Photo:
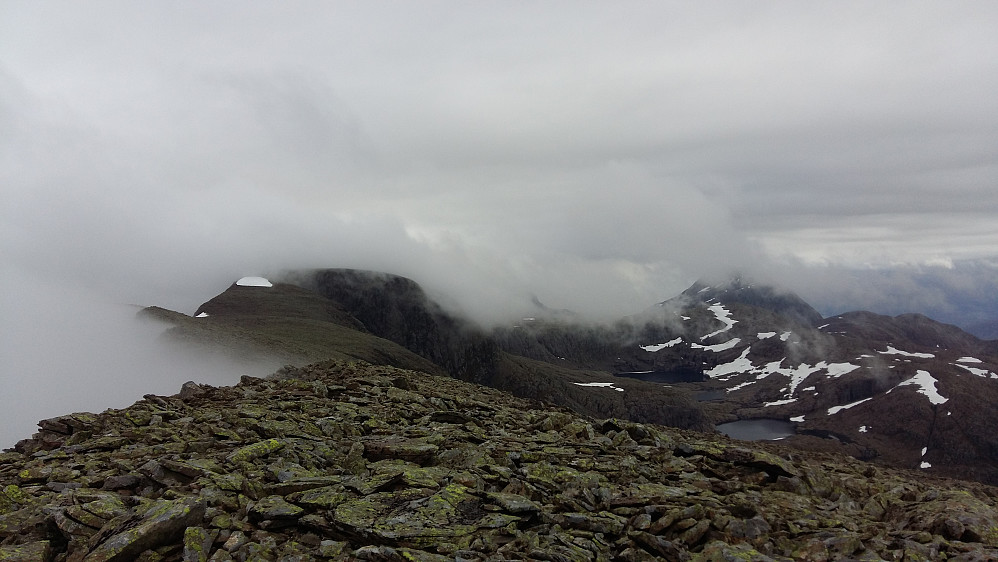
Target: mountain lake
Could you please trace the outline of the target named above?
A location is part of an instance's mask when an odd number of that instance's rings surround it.
[[[795,434],[795,424],[789,421],[774,419],[748,419],[716,425],[716,429],[731,438],[750,441],[773,440],[781,439]]]
[[[620,372],[614,373],[614,376],[631,378],[648,382],[659,383],[674,383],[703,382],[705,377],[701,371],[690,369],[674,369],[666,371],[638,371]]]

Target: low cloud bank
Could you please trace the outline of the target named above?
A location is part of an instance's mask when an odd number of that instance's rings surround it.
[[[167,395],[176,394],[184,382],[191,380],[216,385],[234,385],[243,373],[262,377],[277,368],[273,363],[240,364],[223,358],[182,348],[162,337],[167,325],[136,317],[139,307],[114,302],[79,285],[21,275],[7,271],[3,278],[4,293],[0,303],[0,315],[4,320],[4,336],[0,340],[0,379],[3,391],[0,395],[0,448],[7,448],[36,431],[36,422],[42,419],[79,411],[95,412],[128,406],[149,393]]]
[[[894,18],[894,8],[844,7],[801,6],[780,16],[732,5],[686,11],[651,5],[625,17],[598,4],[567,11],[555,6],[453,8],[315,5],[309,13],[258,3],[237,19],[219,6],[141,8],[118,4],[112,16],[88,8],[30,3],[6,8],[0,21],[0,191],[0,244],[4,330],[1,372],[10,412],[30,402],[51,405],[46,416],[77,407],[31,391],[95,398],[113,380],[169,381],[167,393],[187,379],[143,342],[156,337],[132,326],[122,304],[157,305],[188,313],[241,277],[299,268],[349,267],[385,271],[413,278],[447,305],[487,325],[531,313],[531,298],[599,320],[632,314],[677,294],[698,278],[742,271],[796,291],[825,314],[861,307],[884,313],[919,311],[969,328],[998,308],[991,257],[997,248],[996,133],[994,6],[919,6],[886,31],[867,22]],[[964,260],[950,269],[923,266]],[[914,44],[933,55],[912,57]]]

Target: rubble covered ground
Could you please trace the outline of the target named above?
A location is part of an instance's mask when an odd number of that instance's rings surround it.
[[[219,388],[188,383],[173,397],[149,396],[129,407],[97,414],[79,413],[41,421],[38,434],[0,455],[0,561],[413,560],[987,560],[998,559],[997,490],[979,483],[945,480],[870,465],[851,458],[736,441],[723,437],[617,420],[592,420],[568,411],[457,380],[384,366],[331,361],[300,368],[286,368],[267,379],[246,377],[236,386]]]

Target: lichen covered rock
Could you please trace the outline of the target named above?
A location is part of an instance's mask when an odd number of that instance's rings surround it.
[[[483,387],[421,373],[355,363],[328,362],[294,370],[297,378],[262,379],[246,377],[235,387],[186,386],[179,396],[149,396],[129,408],[97,414],[73,414],[42,422],[42,435],[0,455],[0,561],[197,560],[490,560],[513,559],[596,560],[824,560],[993,559],[998,557],[996,490],[980,484],[942,480],[867,465],[851,458],[801,453],[773,445],[744,444],[722,437],[615,420],[592,420]]]

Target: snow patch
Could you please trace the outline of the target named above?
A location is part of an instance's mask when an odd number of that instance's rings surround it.
[[[202,312],[195,316],[197,318],[204,318],[209,316],[209,314],[205,312]]]
[[[674,339],[664,343],[658,344],[639,346],[641,348],[646,351],[651,352],[656,352],[662,349],[672,347],[675,345],[682,343],[683,340],[681,336]]]
[[[792,396],[795,392],[798,386],[812,374],[823,368],[823,361],[813,367],[805,363],[800,365],[796,368],[791,370],[787,373],[791,378],[790,384],[788,390],[788,395]]]
[[[236,282],[236,285],[241,286],[264,287],[271,287],[273,286],[271,282],[265,278],[261,277],[243,277]]]
[[[827,365],[828,376],[832,378],[838,378],[860,367],[850,363],[832,363]],[[820,366],[824,363],[822,362],[818,364]]]
[[[692,344],[691,347],[701,349],[708,351],[717,352],[724,351],[732,348],[740,342],[740,338],[734,338],[723,343],[712,345],[705,346],[700,344]]]
[[[797,423],[802,423],[806,420],[804,414],[799,416],[789,418],[789,421]]]
[[[756,380],[751,380],[734,386],[727,389],[726,388],[726,392],[733,392],[740,389],[748,386],[758,381]]]
[[[929,462],[923,461],[920,464],[920,468],[923,469],[931,468],[932,465]]]
[[[786,358],[757,367],[753,365],[749,357],[750,348],[745,348],[738,357],[727,363],[720,364],[704,372],[710,379],[727,380],[737,375],[756,374],[755,380],[743,382],[727,389],[727,393],[738,390],[774,374],[782,375],[789,378],[788,385],[780,389],[781,397],[775,401],[766,403],[764,407],[794,403],[798,398],[795,394],[805,380],[817,372],[825,371],[829,377],[838,378],[861,367],[850,363],[827,363],[822,361],[814,365],[803,363],[794,367],[783,367]],[[816,391],[816,386],[810,385],[802,391]],[[696,347],[709,348],[706,345]],[[836,407],[837,412],[842,407]]]
[[[704,373],[710,378],[716,378],[728,375],[751,372],[753,369],[752,361],[747,358],[750,348],[746,348],[739,357],[728,363],[717,365]]]
[[[872,397],[870,397],[844,405],[838,406],[833,407],[828,409],[827,415],[833,415],[843,410],[851,408],[872,399]]]
[[[572,383],[579,386],[588,387],[597,387],[608,388],[612,389],[616,391],[622,392],[625,390],[622,388],[615,387],[613,382],[590,382],[588,383],[577,382]]]
[[[878,351],[878,353],[886,355],[898,355],[910,357],[923,358],[932,358],[936,355],[929,353],[922,353],[908,352],[896,349],[892,346],[888,345],[886,351]]]
[[[760,340],[766,339],[772,337],[776,335],[776,332],[761,332],[757,334],[757,338]]]
[[[708,307],[718,321],[724,324],[724,327],[701,337],[701,341],[730,330],[734,324],[739,321],[731,319],[731,312],[720,303],[716,303]]]
[[[918,370],[915,376],[899,384],[887,392],[888,393],[899,387],[909,385],[914,385],[919,387],[918,392],[926,396],[932,405],[938,405],[947,402],[948,398],[941,396],[936,389],[936,384],[937,380],[928,372],[923,370]]]
[[[809,364],[804,363],[794,367],[781,367],[786,358],[777,361],[771,362],[761,367],[754,367],[748,356],[750,349],[746,348],[739,357],[728,363],[718,365],[704,372],[708,377],[713,378],[729,377],[736,374],[757,374],[756,380],[760,380],[772,374],[779,374],[789,377],[789,385],[779,390],[785,394],[782,400],[792,400],[798,388],[810,375],[825,369],[830,377],[839,377],[860,367],[847,363],[838,363],[828,364],[823,361],[813,366]],[[735,388],[741,388],[751,383],[743,383]],[[814,390],[815,386],[809,386],[803,390]]]
[[[785,331],[787,332],[783,332],[780,336],[781,341],[782,341],[786,342],[789,338],[792,333],[791,331]]]
[[[858,430],[859,432],[864,433],[868,432],[868,426],[864,425],[862,426],[860,426]]]
[[[923,447],[921,451],[921,456],[924,456],[927,452],[927,447]]]
[[[982,363],[983,361],[979,359],[972,357],[967,356],[957,359],[957,362],[964,363]]]
[[[988,370],[955,363],[952,364],[959,367],[964,369],[977,376],[985,378],[998,378],[998,375]]]

